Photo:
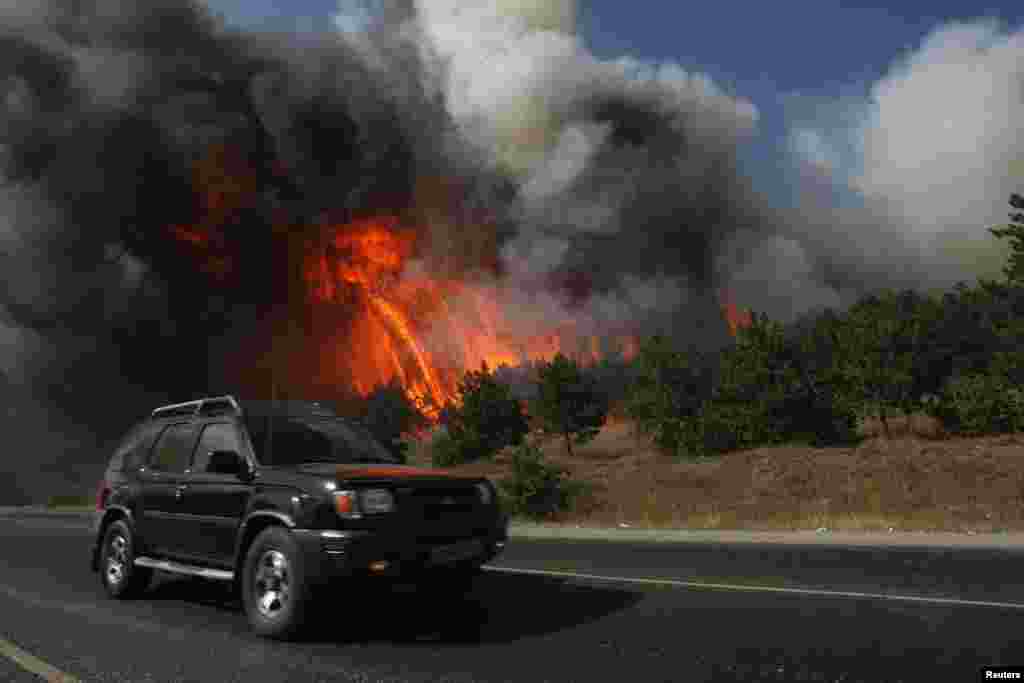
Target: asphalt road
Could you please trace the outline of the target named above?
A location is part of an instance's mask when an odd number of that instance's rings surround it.
[[[305,642],[268,642],[250,634],[242,611],[220,584],[166,577],[159,579],[144,599],[127,603],[107,600],[87,565],[88,531],[78,522],[45,519],[0,519],[0,681],[42,681],[12,659],[11,648],[88,683],[112,681],[144,682],[419,681],[609,681],[635,683],[650,681],[975,681],[982,666],[1024,664],[1024,555],[1020,551],[841,548],[532,541],[514,540],[498,567],[563,573],[556,576],[488,571],[472,594],[457,604],[441,604],[429,594],[410,592],[348,594],[342,585],[330,598],[336,603]],[[621,581],[610,577],[780,586],[885,594],[890,597],[846,597],[814,593],[783,593]],[[999,601],[995,606],[942,600]],[[926,601],[908,601],[895,596],[926,596]],[[610,579],[578,578],[579,573],[606,576]]]

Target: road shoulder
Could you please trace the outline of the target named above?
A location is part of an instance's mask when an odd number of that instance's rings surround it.
[[[957,548],[962,547],[1011,550],[1024,550],[1024,532],[988,533],[915,532],[894,531],[890,532],[864,532],[817,530],[782,530],[776,531],[750,530],[664,529],[643,528],[627,526],[613,527],[601,527],[513,522],[509,531],[512,538],[622,542],[677,543],[699,543],[799,545],[940,548]],[[95,511],[90,509],[50,509],[43,507],[0,507],[0,518],[40,518],[57,520],[80,521],[84,524],[91,522]]]

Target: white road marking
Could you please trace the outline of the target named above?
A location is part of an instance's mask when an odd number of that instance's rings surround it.
[[[21,649],[9,641],[0,637],[0,655],[5,656],[24,669],[40,677],[48,683],[80,683],[79,679],[58,669],[29,653]]]
[[[486,565],[483,567],[491,571],[595,580],[613,582],[671,586],[685,588],[777,593],[829,597],[860,598],[924,603],[939,605],[995,608],[1024,610],[1024,604],[1007,602],[968,600],[964,599],[857,592],[809,589],[699,582],[668,579],[636,578],[558,571],[501,567]]]

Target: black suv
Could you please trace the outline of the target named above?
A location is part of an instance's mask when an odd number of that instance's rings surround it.
[[[508,517],[501,512],[493,486],[487,479],[460,477],[444,471],[403,465],[363,428],[312,402],[241,402],[226,396],[161,407],[130,431],[114,452],[99,491],[91,562],[108,594],[119,599],[143,592],[156,570],[233,582],[253,629],[263,636],[285,638],[297,633],[309,611],[315,593],[333,581],[375,577],[436,581],[444,588],[467,588],[482,565],[496,556],[507,542]]]

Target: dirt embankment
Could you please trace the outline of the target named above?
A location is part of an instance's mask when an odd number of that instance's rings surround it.
[[[738,529],[923,530],[927,531],[1024,531],[1024,434],[948,439],[934,421],[920,418],[891,420],[888,439],[877,424],[864,424],[865,442],[849,447],[818,448],[802,445],[786,445],[736,452],[700,462],[683,462],[661,455],[627,422],[610,423],[592,443],[579,447],[570,459],[559,439],[540,442],[550,462],[566,467],[574,478],[591,483],[593,494],[581,503],[578,511],[554,521],[592,525]],[[464,466],[458,469],[500,479],[510,474],[510,454],[506,451],[490,462]],[[421,463],[429,456],[422,446],[412,456]]]

